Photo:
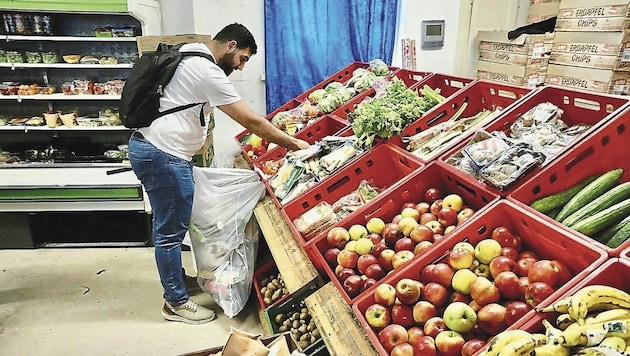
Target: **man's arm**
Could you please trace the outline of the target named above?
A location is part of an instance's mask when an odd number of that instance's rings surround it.
[[[295,138],[285,133],[263,117],[255,113],[247,106],[242,99],[232,104],[219,106],[217,107],[226,114],[253,133],[267,140],[292,150],[306,149],[310,146],[306,141]]]

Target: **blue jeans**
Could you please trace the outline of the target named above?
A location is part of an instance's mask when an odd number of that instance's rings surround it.
[[[192,169],[193,163],[160,151],[146,140],[133,134],[129,141],[129,156],[132,169],[145,188],[153,211],[153,227],[152,234],[155,247],[155,258],[160,278],[164,291],[164,299],[174,306],[181,305],[188,301],[189,296],[186,290],[182,266],[181,251],[182,242],[188,229],[191,217],[194,189],[194,182]]]

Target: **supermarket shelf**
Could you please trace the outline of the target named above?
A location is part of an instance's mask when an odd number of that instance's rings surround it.
[[[74,64],[66,63],[0,63],[0,68],[22,69],[31,68],[48,68],[71,69],[125,69],[132,68],[133,64],[129,63],[113,64],[84,64],[78,63]]]
[[[89,41],[94,42],[136,42],[136,37],[91,37],[83,36],[85,37],[77,36],[33,36],[11,35],[2,35],[0,38],[1,40],[10,41],[76,41],[85,42]]]
[[[24,95],[0,95],[0,100],[15,100],[19,102],[23,100],[108,100],[112,101],[116,100],[120,100],[121,96],[119,95],[92,95],[88,94],[84,95],[67,95],[60,93],[55,94],[46,94]]]

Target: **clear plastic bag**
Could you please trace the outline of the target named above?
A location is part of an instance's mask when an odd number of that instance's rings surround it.
[[[203,290],[209,293],[229,318],[238,314],[244,307],[250,295],[254,267],[256,246],[259,234],[256,222],[252,217],[253,210],[256,204],[265,194],[265,189],[257,174],[251,170],[228,168],[204,168],[194,167],[195,193],[189,234],[195,259],[198,281]]]

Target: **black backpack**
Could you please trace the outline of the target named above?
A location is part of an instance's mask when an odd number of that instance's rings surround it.
[[[161,42],[156,51],[145,52],[134,65],[129,76],[124,85],[119,106],[120,119],[125,127],[132,128],[148,127],[156,119],[162,116],[190,108],[205,103],[190,103],[159,112],[159,102],[166,86],[170,81],[180,61],[186,56],[199,56],[214,62],[213,58],[208,54],[199,52],[180,52],[179,49],[183,44],[171,47]],[[202,106],[200,117],[201,126],[205,125]]]

